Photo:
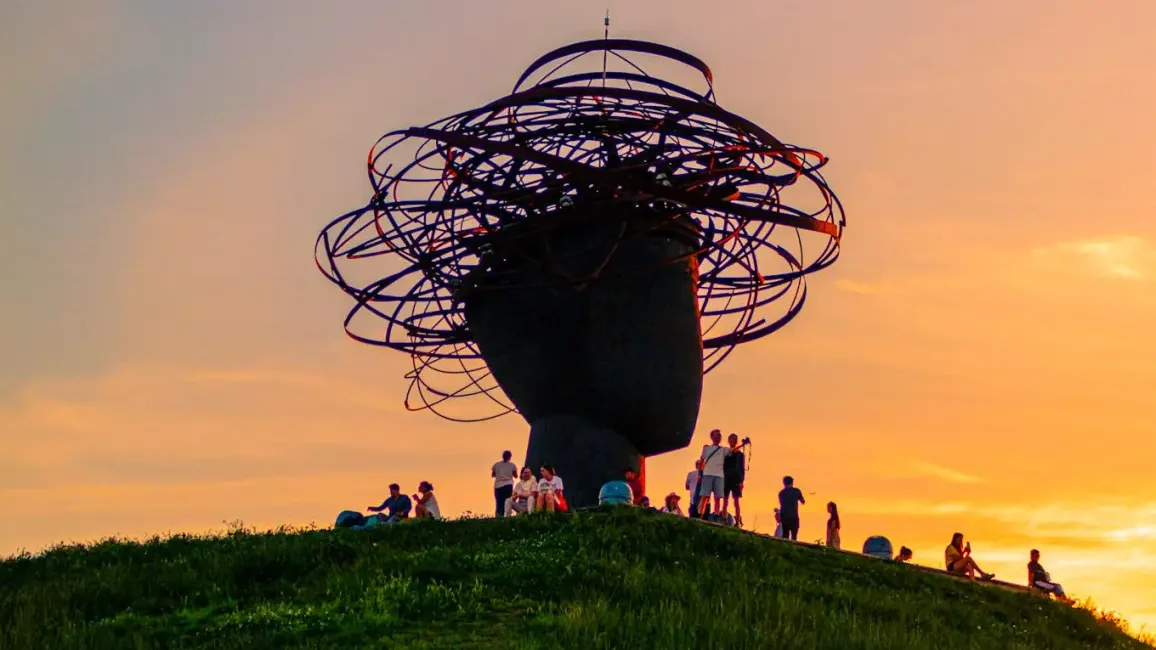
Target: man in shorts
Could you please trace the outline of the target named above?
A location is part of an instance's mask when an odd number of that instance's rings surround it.
[[[745,480],[745,455],[740,446],[737,434],[733,433],[728,436],[728,447],[724,461],[724,493],[721,512],[723,519],[726,520],[728,512],[728,501],[733,497],[735,522],[738,527],[742,527],[740,501]]]
[[[711,430],[710,436],[712,444],[704,445],[700,457],[702,464],[702,475],[699,486],[699,517],[704,517],[710,495],[714,496],[713,509],[714,513],[719,511],[719,502],[724,493],[724,463],[726,456],[726,449],[721,446],[722,433],[719,429]]]

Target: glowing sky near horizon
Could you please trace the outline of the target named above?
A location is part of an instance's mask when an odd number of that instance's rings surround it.
[[[523,451],[527,427],[515,416],[480,425],[457,425],[402,408],[408,358],[354,343],[340,329],[347,302],[312,266],[312,239],[328,219],[367,200],[363,155],[381,132],[447,115],[504,94],[527,63],[554,46],[600,35],[604,3],[347,2],[60,3],[19,0],[7,4],[0,27],[0,306],[0,555],[68,540],[220,528],[234,519],[258,526],[330,521],[339,510],[379,503],[388,482],[433,481],[446,514],[490,509],[489,467],[503,448]],[[614,35],[662,41],[704,58],[713,68],[720,102],[786,140],[830,155],[828,178],[846,206],[849,220],[842,260],[811,279],[808,306],[786,330],[740,349],[707,380],[699,426],[749,434],[755,442],[745,519],[765,531],[783,473],[816,495],[804,509],[803,537],[818,538],[827,499],[840,503],[847,547],[876,532],[914,548],[920,563],[938,566],[951,532],[964,531],[984,568],[1019,582],[1031,547],[1069,592],[1156,628],[1156,400],[1156,291],[1156,69],[1156,3],[1117,0],[1110,11],[1076,0],[950,3],[852,2],[744,2],[611,2]],[[703,435],[690,450],[654,458],[648,469],[652,497],[679,488]]]

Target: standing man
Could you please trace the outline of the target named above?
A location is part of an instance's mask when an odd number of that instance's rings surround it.
[[[518,467],[511,462],[512,452],[507,450],[503,452],[501,461],[496,463],[492,466],[492,477],[494,478],[495,516],[499,518],[505,516],[505,503],[512,496],[515,479],[518,473]]]
[[[724,481],[724,462],[726,455],[726,449],[721,446],[722,435],[719,429],[711,430],[710,437],[712,444],[703,446],[700,458],[703,464],[701,481],[699,488],[699,518],[705,518],[705,512],[710,495],[714,495],[713,512],[719,512],[719,502],[723,495]]]
[[[783,480],[784,487],[779,493],[782,538],[796,541],[800,525],[799,512],[798,506],[806,503],[801,491],[793,485],[793,477],[785,476]]]
[[[701,459],[696,459],[695,464],[695,469],[688,473],[684,487],[688,490],[689,500],[688,517],[695,518],[699,515],[698,506],[699,498],[698,493],[698,489],[702,473],[702,463]]]
[[[740,501],[745,480],[745,455],[740,446],[737,434],[733,433],[728,436],[728,447],[724,461],[724,493],[721,512],[723,521],[726,521],[728,512],[728,501],[733,495],[735,512],[735,525],[742,528]]]

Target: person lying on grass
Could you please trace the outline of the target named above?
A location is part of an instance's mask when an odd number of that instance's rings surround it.
[[[413,495],[413,498],[416,503],[415,510],[415,518],[427,518],[441,520],[440,510],[435,496],[433,492],[434,488],[428,481],[421,481],[418,487],[418,494]]]
[[[952,542],[945,548],[945,562],[947,571],[957,575],[965,575],[969,578],[974,579],[977,572],[982,580],[992,580],[996,575],[983,572],[972,558],[970,543],[964,544],[964,538],[963,533],[953,533]]]
[[[1063,602],[1072,602],[1066,595],[1061,585],[1052,581],[1050,575],[1042,566],[1039,561],[1040,557],[1040,551],[1033,548],[1030,552],[1030,561],[1027,566],[1028,572],[1028,585],[1034,589],[1053,595],[1059,600]]]
[[[409,497],[400,492],[400,487],[397,483],[388,485],[390,496],[379,506],[371,506],[366,509],[372,512],[381,512],[388,509],[388,516],[385,517],[383,523],[397,523],[409,517],[412,507],[412,503]]]

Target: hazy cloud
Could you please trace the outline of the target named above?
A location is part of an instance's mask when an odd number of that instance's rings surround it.
[[[932,463],[919,461],[911,464],[911,468],[918,474],[928,476],[955,483],[977,483],[983,481],[980,477],[946,467]]]
[[[1126,280],[1139,280],[1150,281],[1156,278],[1156,247],[1142,237],[1131,235],[1106,236],[1063,242],[1033,249],[1031,253],[1033,261],[1042,271],[1053,273],[1076,274]]]

